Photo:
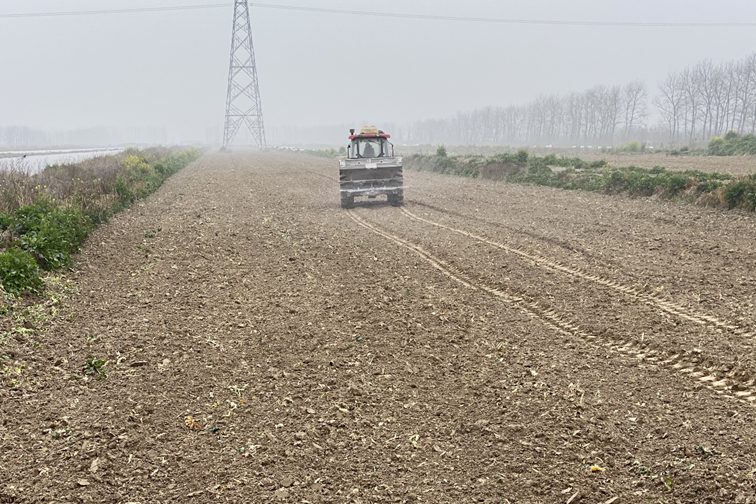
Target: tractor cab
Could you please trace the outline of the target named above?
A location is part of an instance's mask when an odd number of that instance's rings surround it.
[[[350,130],[350,137],[351,142],[348,148],[348,158],[353,159],[368,158],[366,159],[389,157],[393,157],[393,144],[389,143],[390,136],[377,128],[371,127],[363,127],[359,134],[355,135],[354,130]]]

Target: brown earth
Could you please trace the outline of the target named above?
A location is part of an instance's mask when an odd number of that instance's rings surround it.
[[[480,177],[488,180],[501,181],[505,180],[507,176],[518,173],[524,170],[524,167],[511,163],[490,162],[483,166],[480,170]]]
[[[0,503],[43,502],[448,502],[527,503],[756,502],[755,227],[754,215],[646,199],[631,199],[407,172],[404,209],[371,200],[350,211],[339,209],[335,161],[290,154],[218,155],[206,156],[170,179],[155,195],[98,229],[89,239],[67,280],[77,291],[45,309],[58,315],[47,325],[4,317],[0,346]],[[102,380],[83,370],[87,359],[108,360]]]

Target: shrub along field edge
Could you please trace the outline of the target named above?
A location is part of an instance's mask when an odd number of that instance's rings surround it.
[[[756,136],[752,134],[747,134],[743,136],[739,135],[736,131],[730,131],[723,137],[715,137],[708,143],[708,154],[718,156],[751,155],[756,155]]]
[[[588,163],[578,158],[558,157],[552,154],[544,156],[530,156],[527,151],[521,150],[513,154],[500,154],[488,157],[480,156],[464,157],[448,156],[444,148],[440,146],[435,156],[413,155],[404,158],[404,165],[409,169],[431,171],[437,173],[518,183],[527,183],[571,190],[597,191],[607,194],[626,194],[632,196],[656,196],[668,199],[680,199],[707,206],[728,209],[756,210],[756,173],[743,177],[736,177],[726,174],[693,170],[679,171],[669,171],[659,166],[649,169],[632,166],[624,167],[612,167],[604,160]]]
[[[165,180],[201,156],[203,152],[194,148],[182,150],[155,148],[144,150],[129,149],[118,155],[90,159],[80,163],[50,166],[37,174],[29,174],[19,169],[0,172],[0,280],[0,285],[5,295],[19,295],[26,292],[37,292],[43,286],[39,271],[54,271],[71,265],[72,256],[94,228],[107,220],[114,214],[130,206],[135,200],[143,198],[157,190]]]

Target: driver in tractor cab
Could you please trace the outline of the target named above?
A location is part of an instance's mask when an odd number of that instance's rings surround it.
[[[362,157],[371,158],[377,157],[376,156],[375,150],[371,141],[368,141],[364,143],[364,147],[362,155]]]

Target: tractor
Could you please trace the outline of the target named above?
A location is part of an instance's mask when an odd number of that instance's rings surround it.
[[[354,129],[350,129],[350,143],[347,148],[347,154],[346,159],[340,160],[340,192],[342,208],[353,208],[356,197],[366,197],[372,199],[380,195],[386,195],[388,203],[394,206],[401,206],[404,200],[403,193],[403,181],[402,158],[394,155],[393,144],[389,142],[390,136],[374,126],[361,128],[360,133],[356,135]]]

